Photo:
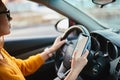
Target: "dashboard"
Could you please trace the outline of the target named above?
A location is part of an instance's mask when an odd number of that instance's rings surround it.
[[[110,62],[118,58],[120,56],[119,52],[120,54],[120,47],[117,43],[116,45],[116,41],[118,41],[118,44],[120,39],[119,38],[115,38],[119,36],[115,36],[116,34],[115,32],[115,35],[114,36],[108,33],[110,35],[103,35],[98,32],[100,31],[95,32],[91,33],[91,46],[90,55],[88,57],[89,61],[86,67],[83,71],[83,73],[82,77],[86,80],[92,79],[92,80],[96,79],[99,80],[103,79],[103,80],[108,78],[105,77],[110,75]],[[110,38],[107,37],[109,36]],[[104,32],[103,30],[102,32]],[[116,40],[117,39],[119,40]]]
[[[98,34],[92,34],[92,42],[91,51],[96,52],[94,54],[95,56],[99,53],[101,52],[101,54],[103,57],[107,57],[110,59],[108,60],[113,60],[117,58],[118,56],[119,58],[119,47],[115,44],[112,42],[110,41],[112,40],[109,40],[102,36]]]

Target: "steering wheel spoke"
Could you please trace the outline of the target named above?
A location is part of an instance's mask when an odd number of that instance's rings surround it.
[[[57,76],[61,79],[65,77],[65,73],[67,69],[64,67],[63,62],[62,62],[59,69],[57,73]]]

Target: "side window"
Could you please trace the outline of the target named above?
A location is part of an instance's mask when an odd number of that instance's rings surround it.
[[[8,38],[13,37],[11,38],[22,37],[33,37],[50,36],[59,35],[60,33],[56,31],[54,26],[57,22],[59,20],[63,18],[63,16],[52,10],[42,5],[38,4],[35,3],[30,1],[20,0],[14,1],[16,0],[11,0],[7,2],[6,3],[6,4],[8,8],[11,12],[11,17],[12,15],[13,19],[10,23],[11,23],[11,34],[6,37]]]

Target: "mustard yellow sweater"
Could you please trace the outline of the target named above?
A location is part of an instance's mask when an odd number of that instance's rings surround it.
[[[35,72],[44,62],[44,61],[41,57],[41,56],[37,54],[37,55],[32,56],[25,60],[17,59],[16,58],[11,56],[10,56],[3,48],[1,52],[4,57],[4,59],[2,60],[0,60],[0,80],[25,80],[24,76],[30,75],[31,74]]]

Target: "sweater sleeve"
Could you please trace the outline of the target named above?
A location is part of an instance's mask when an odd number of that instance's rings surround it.
[[[44,61],[40,55],[41,54],[37,54],[37,55],[32,56],[27,59],[23,60],[21,59],[17,59],[14,57],[12,57],[12,60],[17,64],[24,76],[25,76],[29,75],[33,73],[41,67],[45,61]]]

